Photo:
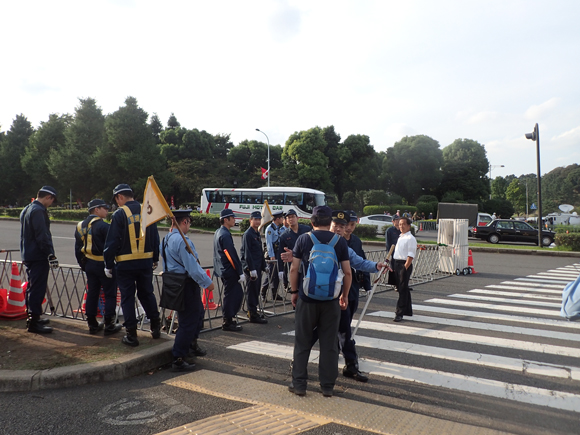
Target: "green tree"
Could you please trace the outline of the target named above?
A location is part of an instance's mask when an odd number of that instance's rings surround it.
[[[48,121],[42,121],[40,126],[30,137],[29,144],[21,158],[22,167],[29,179],[27,190],[28,196],[34,194],[40,186],[48,184],[54,186],[58,191],[69,187],[61,185],[51,173],[48,156],[53,152],[57,151],[64,146],[66,140],[65,135],[66,130],[74,118],[68,114],[62,115],[50,114]]]
[[[506,199],[506,191],[509,184],[505,177],[498,176],[492,180],[491,185],[491,195],[492,199]]]
[[[28,183],[28,178],[26,174],[22,169],[21,160],[24,153],[29,144],[29,140],[34,131],[32,125],[24,115],[21,114],[16,116],[0,147],[0,172],[2,176],[0,180],[0,203],[5,204],[10,204],[23,203],[42,186],[37,186],[35,191],[31,193],[30,188],[23,190]],[[41,155],[37,158],[43,158]]]
[[[578,193],[580,165],[575,164],[565,167],[557,167],[542,177],[542,191],[543,213],[555,212],[559,212],[558,206],[562,204],[570,204],[580,206],[580,196]]]
[[[168,120],[167,125],[169,129],[173,129],[181,127],[180,126],[180,124],[175,116],[173,112],[172,111],[171,115]]]
[[[443,164],[442,152],[437,141],[425,135],[405,136],[392,147],[387,149],[387,157],[386,168],[390,175],[390,190],[401,195],[410,203],[415,203],[416,199],[426,191],[430,192],[438,189],[442,177],[441,168]]]
[[[495,213],[497,217],[505,218],[509,218],[514,215],[514,208],[511,202],[505,199],[490,199],[492,200],[485,201],[483,205],[483,211],[487,213],[491,214]]]
[[[506,191],[506,199],[513,205],[515,212],[519,214],[525,212],[525,203],[526,199],[525,190],[525,186],[523,186],[519,179],[514,179],[509,185]]]
[[[439,190],[442,195],[448,191],[459,191],[465,200],[480,200],[484,198],[488,198],[490,193],[489,180],[486,176],[489,168],[489,164],[484,146],[473,140],[469,139],[457,139],[442,150],[444,163],[442,169],[443,176]]]
[[[290,136],[286,143],[282,156],[283,163],[301,187],[307,187],[321,190],[327,192],[332,192],[333,190],[328,169],[328,158],[324,153],[326,146],[322,131],[319,127],[315,127],[308,130],[294,133]]]
[[[152,116],[149,124],[153,135],[155,139],[156,143],[160,143],[160,139],[159,136],[160,134],[163,130],[163,126],[156,112]]]
[[[79,99],[79,104],[75,109],[74,119],[68,123],[65,133],[65,141],[61,146],[52,148],[48,154],[48,171],[57,180],[59,185],[67,190],[71,190],[74,197],[86,203],[92,198],[104,195],[106,180],[104,166],[95,160],[98,151],[106,145],[105,120],[102,110],[92,98]],[[112,155],[109,160],[113,160]]]

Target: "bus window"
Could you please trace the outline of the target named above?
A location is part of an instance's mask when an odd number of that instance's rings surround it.
[[[239,196],[238,194],[224,193],[223,198],[223,203],[239,203]]]
[[[242,192],[242,203],[261,204],[262,204],[262,193],[260,192]]]
[[[288,205],[300,206],[303,205],[303,194],[301,193],[286,193],[285,198],[285,204]]]
[[[268,200],[269,205],[279,205],[284,204],[284,194],[279,192],[264,192],[263,196],[264,200]]]
[[[221,203],[222,201],[222,192],[220,191],[207,191],[206,194],[208,201],[208,202],[213,203]]]
[[[325,196],[321,194],[304,193],[304,202],[298,206],[302,210],[308,213],[312,213],[314,207],[319,206],[326,205]]]

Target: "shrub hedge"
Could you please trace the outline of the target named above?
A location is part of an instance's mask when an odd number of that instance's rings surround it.
[[[374,225],[357,225],[353,233],[359,237],[364,238],[372,238],[376,236],[377,234],[377,227]]]
[[[568,234],[564,233],[556,234],[555,241],[556,245],[563,247],[568,248],[573,251],[580,251],[580,233],[572,233]]]
[[[412,215],[416,210],[417,212],[417,207],[408,205],[370,205],[364,207],[363,212],[365,216],[376,214],[382,214],[386,211],[392,214],[395,214],[397,210],[400,210],[401,214],[407,211]]]

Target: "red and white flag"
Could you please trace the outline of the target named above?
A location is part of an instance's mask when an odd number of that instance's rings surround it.
[[[269,173],[267,169],[261,168],[262,173],[261,178],[262,179],[267,179],[269,175]]]

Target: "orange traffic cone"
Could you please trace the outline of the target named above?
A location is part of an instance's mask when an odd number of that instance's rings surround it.
[[[471,249],[469,249],[468,264],[469,269],[470,267],[471,273],[471,274],[475,274],[478,273],[474,268],[473,258]]]
[[[8,293],[7,289],[4,289],[0,288],[0,314],[1,314],[6,310],[7,306],[7,299]]]
[[[4,319],[17,320],[23,319],[27,317],[25,302],[25,295],[22,286],[18,266],[16,262],[13,262],[11,276],[6,308],[0,317]]]
[[[214,303],[213,296],[213,291],[209,291],[206,289],[204,289],[202,300],[205,309],[214,310],[216,310],[219,306]],[[207,275],[211,278],[210,270],[208,269],[206,271]]]
[[[422,222],[418,225],[421,225],[419,227],[419,231],[423,231],[423,223]]]

